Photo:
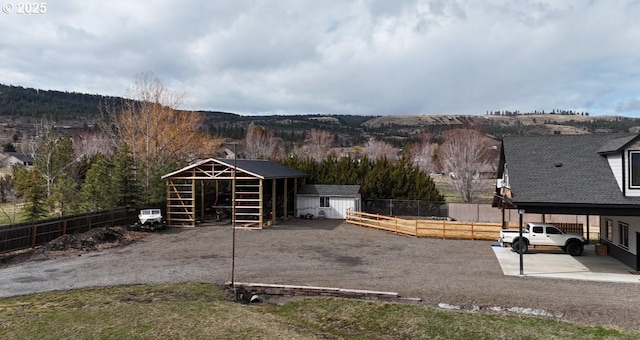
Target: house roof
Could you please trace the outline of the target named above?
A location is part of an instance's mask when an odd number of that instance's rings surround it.
[[[209,163],[215,163],[222,164],[230,168],[234,168],[234,163],[237,171],[242,171],[258,178],[265,179],[294,178],[305,178],[307,175],[301,172],[267,160],[259,160],[237,159],[237,160],[221,158],[209,158],[195,163],[174,172],[162,176],[163,179],[170,177],[173,177],[179,174],[190,170],[197,167],[200,167]]]
[[[504,137],[499,172],[499,177],[504,172],[503,166],[506,162],[509,178],[509,184],[513,196],[512,201],[518,208],[537,207],[541,209],[560,211],[571,208],[598,207],[627,207],[640,205],[640,197],[625,197],[619,188],[607,159],[603,154],[618,151],[635,139],[639,135],[617,134],[586,134],[584,135],[521,136]]]
[[[615,153],[620,151],[629,144],[636,140],[640,135],[630,135],[625,137],[614,138],[609,140],[603,145],[602,145],[598,151],[599,154],[608,154]]]
[[[296,195],[309,196],[329,196],[338,197],[336,196],[345,197],[358,197],[360,193],[360,185],[305,185],[299,188]]]
[[[32,157],[29,155],[19,152],[4,152],[9,156],[11,156],[15,158],[21,162],[32,162],[34,161]]]

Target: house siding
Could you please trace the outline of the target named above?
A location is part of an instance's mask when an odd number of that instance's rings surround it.
[[[320,196],[298,196],[297,197],[297,216],[301,216],[307,214],[312,214],[316,217],[320,216],[321,209],[324,213],[325,218],[330,219],[346,219],[346,210],[350,209],[358,211],[360,210],[360,198],[348,197],[337,197],[331,196],[329,200],[330,207],[324,208],[320,208]]]
[[[622,155],[618,154],[608,155],[607,160],[614,176],[619,188],[622,193],[623,190],[623,178],[624,174],[623,165]]]
[[[600,223],[600,242],[607,245],[609,255],[614,258],[636,270],[640,270],[638,261],[636,233],[640,233],[640,217],[632,216],[601,216]],[[621,222],[629,225],[628,238],[628,248],[626,249],[618,243],[620,238],[618,223]],[[611,240],[606,240],[606,224],[605,220],[608,220],[612,221],[612,236]]]

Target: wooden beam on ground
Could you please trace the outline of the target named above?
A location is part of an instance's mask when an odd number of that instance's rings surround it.
[[[421,301],[421,299],[415,298],[402,298],[397,292],[377,291],[369,290],[349,289],[330,287],[307,286],[295,285],[273,284],[235,282],[235,289],[241,288],[254,294],[259,295],[286,296],[325,296],[371,300],[394,300]],[[226,285],[231,288],[231,282],[227,282]]]

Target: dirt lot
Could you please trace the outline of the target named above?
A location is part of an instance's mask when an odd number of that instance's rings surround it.
[[[405,297],[421,298],[428,305],[447,304],[483,310],[499,306],[505,308],[518,307],[540,309],[562,320],[640,330],[640,284],[619,284],[504,276],[488,241],[444,240],[409,237],[328,220],[293,220],[262,231],[237,230],[235,246],[235,281],[263,283],[321,286],[398,292]],[[60,257],[50,256],[48,260],[4,264],[0,271],[0,297],[47,291],[111,285],[178,282],[200,282],[223,283],[231,280],[232,248],[232,231],[229,224],[207,224],[194,229],[172,229],[147,235],[125,246],[91,251],[73,252]]]

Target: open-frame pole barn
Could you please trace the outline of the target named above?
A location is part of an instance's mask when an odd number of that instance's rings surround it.
[[[169,226],[196,226],[197,222],[206,220],[205,212],[211,209],[229,209],[233,225],[237,228],[262,229],[264,226],[274,224],[278,215],[287,218],[296,214],[295,197],[298,186],[304,184],[306,174],[269,161],[262,160],[208,158],[163,176],[167,183],[167,193],[166,218]],[[226,193],[230,194],[231,200],[223,206],[216,199]],[[211,202],[210,196],[217,197]]]

